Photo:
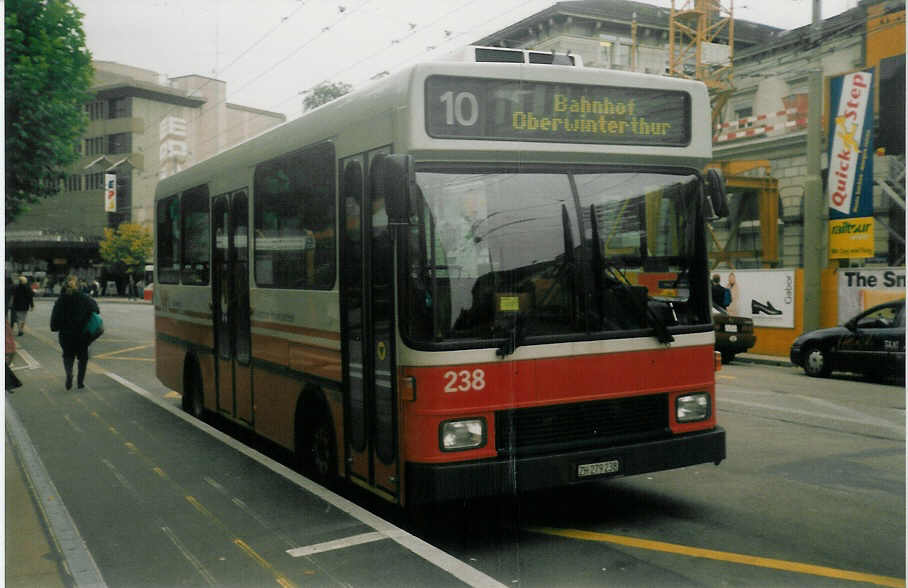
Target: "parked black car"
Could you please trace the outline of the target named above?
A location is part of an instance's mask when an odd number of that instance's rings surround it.
[[[790,358],[793,363],[802,367],[809,376],[826,377],[832,370],[863,373],[871,377],[891,375],[904,375],[905,361],[905,298],[876,306],[857,315],[841,326],[816,330],[804,333],[793,342],[790,352]]]
[[[714,306],[712,313],[715,335],[715,350],[721,352],[722,363],[730,363],[734,358],[736,354],[745,352],[755,344],[756,340],[752,319],[748,317],[741,317],[728,314],[726,310],[718,306]]]

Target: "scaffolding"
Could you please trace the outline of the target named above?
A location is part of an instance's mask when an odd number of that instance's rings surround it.
[[[733,11],[733,0],[682,0],[677,7],[676,0],[672,0],[669,29],[669,75],[702,81],[708,87],[711,99],[713,127],[722,122],[721,115],[733,89],[734,28]]]

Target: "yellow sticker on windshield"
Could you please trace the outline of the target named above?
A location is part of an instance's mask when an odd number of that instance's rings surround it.
[[[501,296],[499,299],[499,311],[519,311],[519,296]]]

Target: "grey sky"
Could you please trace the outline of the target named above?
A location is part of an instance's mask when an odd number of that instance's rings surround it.
[[[281,112],[293,119],[301,113],[302,92],[325,80],[349,82],[357,87],[379,72],[392,71],[422,58],[440,56],[556,3],[548,0],[281,0],[73,0],[83,13],[87,44],[96,59],[142,67],[169,76],[196,74],[216,77],[227,82],[228,102]],[[791,30],[809,23],[811,18],[811,0],[735,0],[735,17]],[[824,19],[855,6],[857,0],[823,0]],[[652,4],[670,8],[672,0],[650,0]]]

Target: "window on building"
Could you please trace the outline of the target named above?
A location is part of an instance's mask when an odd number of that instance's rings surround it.
[[[76,192],[81,191],[82,187],[82,176],[77,174],[73,174],[71,175],[67,175],[65,181],[65,191],[70,192]]]
[[[202,185],[184,192],[181,199],[182,231],[184,238],[184,245],[182,249],[182,284],[208,285],[210,260],[209,253],[209,194],[207,185]]]
[[[131,174],[127,173],[116,173],[117,188],[116,203],[117,211],[126,215],[128,219],[131,215]]]
[[[157,201],[155,214],[156,220],[156,231],[157,247],[155,257],[157,268],[158,281],[162,283],[179,283],[180,275],[180,261],[179,257],[181,228],[180,217],[180,205],[178,196],[174,195]]]
[[[98,155],[103,153],[106,145],[105,137],[94,137],[84,139],[84,146],[83,153],[86,155]]]
[[[100,101],[94,101],[86,104],[85,109],[86,114],[90,120],[100,120],[106,118],[105,113],[106,102]]]
[[[325,144],[298,151],[258,165],[255,171],[254,237],[255,275],[256,284],[263,287],[327,290],[333,287],[335,276],[335,263],[336,240],[334,232],[335,220],[335,165],[333,144]]]
[[[109,100],[108,103],[108,118],[113,119],[131,117],[131,99],[127,97],[122,97]]]
[[[750,117],[754,115],[754,110],[752,106],[746,106],[742,108],[735,108],[735,120],[741,120],[742,118],[746,118]]]
[[[607,67],[613,69],[627,69],[630,65],[631,40],[627,39],[615,37],[608,35],[602,35],[600,38],[600,48],[601,54],[600,61]]]
[[[104,173],[93,173],[85,175],[85,190],[93,190],[104,189]]]
[[[107,135],[108,142],[107,153],[112,154],[123,154],[130,153],[132,149],[132,133],[119,133],[117,134]]]

